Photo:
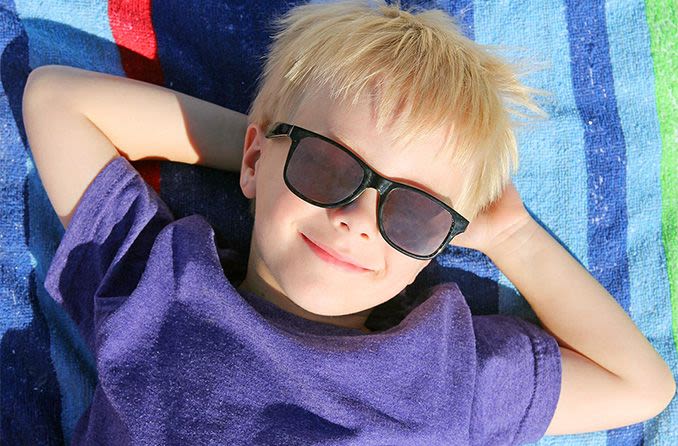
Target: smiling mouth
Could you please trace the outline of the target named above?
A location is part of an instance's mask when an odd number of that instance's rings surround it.
[[[333,256],[327,252],[310,240],[304,234],[300,233],[301,237],[309,248],[320,258],[326,262],[347,271],[356,272],[367,272],[372,270],[364,268],[358,266],[338,259]]]

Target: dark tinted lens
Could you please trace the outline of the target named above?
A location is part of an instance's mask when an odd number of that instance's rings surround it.
[[[348,154],[339,148],[321,139],[312,137],[307,137],[300,140],[288,164],[286,172],[287,180],[299,193],[312,200],[325,204],[334,204],[346,198],[358,188],[362,181],[364,173],[360,164]]]
[[[395,244],[407,251],[417,255],[426,256],[431,254],[439,248],[448,234],[453,224],[453,217],[448,211],[425,195],[405,188],[396,188],[389,193],[384,203],[382,213],[382,224],[387,237]]]

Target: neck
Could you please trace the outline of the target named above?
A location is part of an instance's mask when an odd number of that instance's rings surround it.
[[[305,319],[328,324],[345,328],[358,329],[365,333],[371,333],[371,331],[365,327],[365,322],[372,310],[371,308],[360,312],[346,315],[332,316],[319,315],[308,311],[296,304],[290,299],[282,293],[267,286],[263,286],[257,281],[251,279],[249,270],[246,279],[236,288],[240,291],[247,291],[255,294],[287,312],[294,314]]]

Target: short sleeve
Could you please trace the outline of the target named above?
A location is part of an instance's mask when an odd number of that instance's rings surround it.
[[[560,393],[561,381],[561,360],[559,347],[555,338],[533,323],[512,315],[479,315],[472,317],[476,340],[477,370],[471,424],[471,437],[474,445],[518,445],[535,442],[542,438],[553,416]]]
[[[161,229],[174,220],[172,213],[155,191],[146,182],[126,158],[119,156],[114,158],[97,174],[83,194],[58,246],[45,278],[45,288],[55,301],[60,303],[77,325],[90,347],[94,350],[95,297],[107,300],[111,309],[120,304],[136,287],[145,267],[153,243]]]

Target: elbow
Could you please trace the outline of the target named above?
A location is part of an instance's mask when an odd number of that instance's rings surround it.
[[[676,392],[676,383],[670,368],[666,365],[659,373],[646,373],[646,377],[641,384],[637,380],[633,383],[627,380],[629,395],[633,401],[643,420],[648,420],[655,417],[664,412],[674,399]]]
[[[662,363],[664,364],[663,371],[664,379],[656,381],[664,383],[663,387],[665,396],[663,401],[664,403],[661,409],[663,411],[670,403],[673,399],[676,393],[676,383],[674,375],[672,370],[666,362]]]
[[[653,397],[647,398],[647,400],[653,402],[650,417],[654,417],[662,413],[668,407],[675,397],[676,391],[676,382],[669,368],[668,370],[667,376],[662,379],[649,380],[655,384],[651,391],[643,392],[645,397],[649,394]],[[656,383],[664,383],[661,385],[656,385]]]
[[[664,398],[661,403],[658,414],[664,411],[674,399],[676,392],[676,384],[675,380],[671,373],[671,375],[665,387],[666,387]]]
[[[45,94],[53,94],[60,89],[58,84],[53,78],[53,74],[56,70],[53,65],[46,65],[35,68],[28,75],[24,88],[23,97],[23,107],[35,100],[36,97],[42,97],[44,101]]]
[[[28,75],[24,89],[24,97],[28,96],[29,94],[33,96],[37,94],[41,96],[61,94],[65,91],[68,92],[69,90],[64,84],[66,78],[73,72],[74,68],[69,66],[63,65],[49,64],[34,68]]]

